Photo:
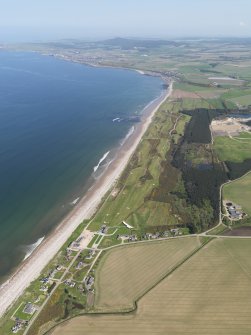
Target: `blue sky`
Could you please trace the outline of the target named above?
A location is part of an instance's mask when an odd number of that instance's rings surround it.
[[[95,39],[118,36],[137,37],[156,37],[166,38],[186,36],[251,36],[251,0],[0,0],[0,41],[10,41],[51,40],[65,38],[72,38]]]

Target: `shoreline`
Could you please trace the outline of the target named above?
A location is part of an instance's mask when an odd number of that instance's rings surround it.
[[[124,170],[130,158],[140,142],[143,135],[150,124],[155,113],[163,102],[170,96],[172,89],[172,82],[167,90],[163,90],[160,96],[147,105],[144,109],[141,121],[135,125],[134,131],[130,137],[119,147],[113,160],[104,172],[87,191],[84,196],[80,199],[76,205],[42,242],[28,258],[20,264],[18,268],[10,278],[3,283],[0,287],[1,304],[0,309],[0,317],[2,317],[6,312],[21,295],[24,290],[38,277],[43,269],[56,254],[71,235],[83,220],[91,218],[95,213],[102,199],[111,188]]]

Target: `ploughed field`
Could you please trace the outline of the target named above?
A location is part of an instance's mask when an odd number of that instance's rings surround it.
[[[249,240],[239,238],[235,239],[217,238],[206,245],[170,275],[139,300],[137,310],[131,313],[81,316],[57,327],[51,334],[55,335],[62,334],[69,335],[92,334],[135,334],[163,334],[224,335],[247,335],[251,333],[251,299],[249,294],[251,287],[251,244]],[[126,286],[126,280],[122,281]],[[132,275],[136,276],[135,271]]]
[[[239,226],[241,227],[233,228],[234,229],[224,231],[221,235],[226,236],[251,236],[251,226]]]

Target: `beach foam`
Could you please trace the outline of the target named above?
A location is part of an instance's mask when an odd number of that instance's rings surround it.
[[[99,161],[97,165],[95,166],[93,170],[94,170],[95,173],[99,167],[100,167],[101,163],[105,160],[108,155],[109,155],[110,151],[109,151],[105,153]]]
[[[133,133],[135,129],[135,128],[136,127],[132,126],[129,131],[125,137],[120,143],[121,146],[124,145],[124,144],[127,140]]]
[[[26,253],[25,257],[24,257],[23,261],[27,259],[35,250],[42,242],[44,240],[45,236],[44,236],[40,238],[34,243],[24,247],[24,249]]]
[[[78,198],[74,199],[70,204],[72,205],[76,205],[80,198],[79,196]]]

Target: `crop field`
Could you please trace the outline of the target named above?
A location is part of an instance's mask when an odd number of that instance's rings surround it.
[[[191,110],[199,108],[214,109],[236,109],[236,102],[239,102],[229,99],[236,96],[249,94],[247,93],[243,93],[243,90],[237,89],[232,89],[230,92],[222,88],[212,87],[205,85],[197,83],[194,85],[191,83],[175,83],[172,98],[182,103],[182,110]],[[245,90],[245,92],[249,92],[251,90]]]
[[[223,186],[223,195],[224,199],[232,201],[237,204],[241,206],[245,212],[251,216],[251,173],[248,173],[248,174],[237,180],[227,184]]]
[[[100,311],[114,311],[129,310],[133,308],[134,302],[154,285],[181,261],[195,250],[201,246],[201,242],[199,238],[195,237],[188,237],[157,242],[140,243],[135,245],[122,246],[118,248],[112,249],[103,257],[97,269],[95,288],[96,295],[94,309]]]
[[[250,240],[239,238],[235,239],[217,238],[209,243],[143,297],[139,301],[136,311],[126,314],[94,315],[78,317],[56,328],[51,334],[56,335],[62,334],[66,335],[97,334],[111,335],[116,334],[124,335],[133,334],[165,334],[218,335],[249,335],[251,331],[251,301],[249,293],[251,289],[251,245]]]
[[[240,136],[231,138],[222,136],[223,137],[216,137],[214,141],[214,148],[220,160],[224,161],[228,161],[240,163],[247,159],[251,158],[251,140],[247,139],[245,142],[245,140],[241,140],[242,136],[241,134]]]

